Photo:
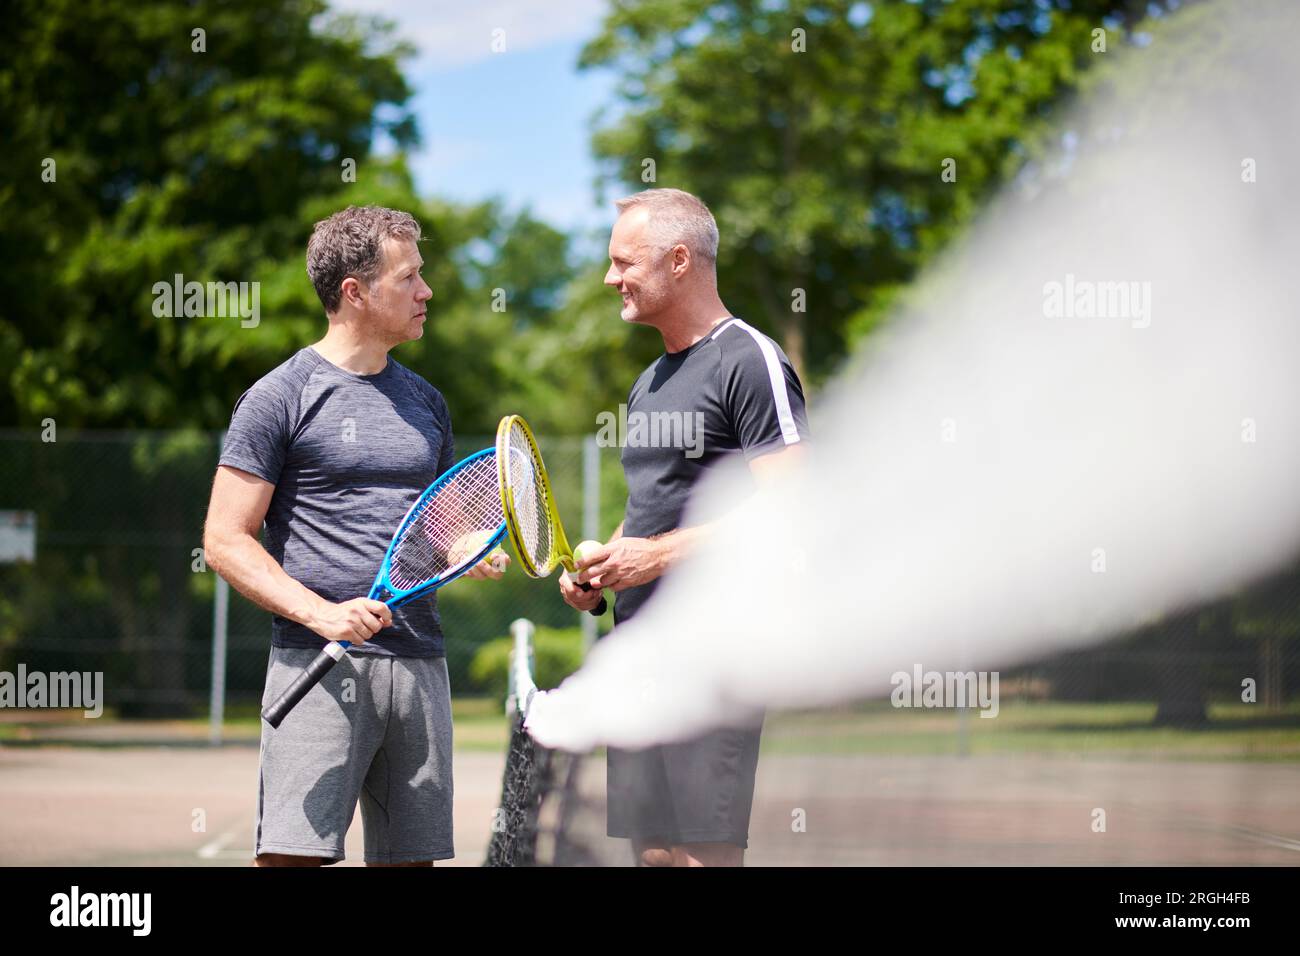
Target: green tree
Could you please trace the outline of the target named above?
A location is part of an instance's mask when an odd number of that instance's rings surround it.
[[[250,383],[303,334],[297,321],[320,312],[303,277],[302,248],[311,220],[348,202],[388,200],[411,207],[415,197],[402,163],[371,160],[372,140],[380,132],[401,149],[415,142],[415,125],[404,104],[411,93],[397,65],[407,52],[378,21],[328,16],[321,0],[119,4],[65,0],[21,0],[6,18],[10,33],[0,65],[0,133],[9,154],[0,175],[0,253],[6,264],[0,279],[0,421],[32,423],[49,414],[62,424],[151,426],[220,423],[227,415],[238,383]],[[247,328],[238,317],[172,317],[155,315],[153,287],[180,272],[188,281],[259,282],[265,327]],[[356,184],[344,182],[344,163],[356,161]]]
[[[1091,31],[1104,28],[1112,45],[1155,4],[1132,0],[882,0],[615,0],[600,33],[582,52],[581,66],[613,68],[620,74],[621,118],[596,132],[595,148],[612,180],[637,188],[676,185],[709,201],[723,232],[718,274],[725,302],[775,333],[796,365],[815,380],[833,369],[855,338],[875,327],[894,296],[921,264],[968,223],[981,201],[1021,163],[1027,145],[1041,132],[1051,109],[1076,87],[1081,73],[1097,60]],[[657,165],[653,184],[641,179],[647,158]],[[956,179],[942,177],[949,159]]]
[[[568,237],[524,212],[510,213],[491,201],[465,207],[418,197],[402,154],[372,156],[373,139],[381,134],[400,149],[418,141],[399,64],[406,52],[381,21],[327,15],[317,0],[182,5],[154,2],[125,6],[23,3],[15,39],[0,66],[0,123],[15,151],[0,173],[0,252],[7,264],[0,282],[0,422],[32,425],[49,415],[63,427],[222,427],[240,393],[264,373],[324,333],[325,318],[303,268],[305,244],[313,223],[348,204],[376,203],[412,211],[422,222],[426,278],[435,292],[424,339],[399,348],[396,356],[441,388],[452,407],[457,432],[491,434],[501,414],[528,408],[541,428],[569,433],[591,428],[595,401],[627,388],[627,370],[598,352],[623,343],[617,324],[595,333],[593,314],[580,308],[592,286],[572,268]],[[260,321],[216,313],[193,317],[155,314],[155,285],[179,274],[187,281],[258,283]],[[53,182],[41,179],[46,157],[55,161]],[[608,320],[613,300],[605,296],[599,319]],[[355,181],[345,175],[345,161],[355,161]]]

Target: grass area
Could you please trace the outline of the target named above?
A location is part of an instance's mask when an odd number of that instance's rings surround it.
[[[1195,728],[1154,726],[1155,702],[1081,703],[1005,701],[995,718],[982,718],[976,710],[961,716],[953,710],[895,709],[885,702],[829,712],[791,713],[771,716],[764,731],[764,753],[804,753],[950,755],[964,751],[971,754],[1037,754],[1125,759],[1230,760],[1300,760],[1300,701],[1271,712],[1249,704],[1211,704],[1208,724]]]
[[[452,704],[455,746],[461,749],[487,751],[503,751],[508,744],[509,728],[499,700],[483,697],[453,697]],[[258,709],[253,706],[232,708],[223,724],[229,734],[260,734],[261,723]],[[192,723],[207,728],[206,719],[196,720]]]
[[[1154,726],[1155,702],[1064,703],[1015,700],[1003,702],[995,719],[981,718],[976,710],[962,717],[950,709],[895,709],[884,701],[828,711],[783,713],[769,716],[763,737],[764,754],[884,754],[934,756],[965,752],[975,755],[1017,754],[1106,759],[1300,761],[1300,700],[1273,712],[1248,704],[1214,704],[1209,709],[1209,723],[1199,728]],[[152,735],[197,742],[207,738],[207,718],[154,722],[119,722],[109,713],[99,720],[87,721],[77,712],[6,712],[0,713],[0,741],[38,743],[43,739],[65,741],[76,730],[76,743],[122,743]],[[507,744],[508,727],[499,702],[493,698],[458,697],[452,700],[456,748],[469,751],[502,752]],[[230,707],[224,725],[226,741],[256,741],[261,727],[257,706]]]
[[[78,710],[0,710],[0,742],[31,745],[43,742],[119,746],[134,740],[188,742],[197,743],[207,740],[210,722],[206,716],[165,720],[121,720],[112,709],[106,709],[102,717],[89,721]],[[504,751],[508,741],[508,726],[499,701],[488,698],[453,698],[452,705],[456,747],[469,750]],[[260,736],[262,725],[258,706],[250,704],[229,707],[223,718],[223,739],[228,742],[255,742]]]
[[[494,698],[453,698],[453,708],[454,742],[457,749],[504,752],[509,742],[509,726],[500,701]]]

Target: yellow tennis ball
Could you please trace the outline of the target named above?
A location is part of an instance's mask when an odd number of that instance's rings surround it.
[[[593,552],[604,547],[601,542],[593,540],[586,540],[579,543],[574,549],[573,554],[575,562],[580,562],[591,556]]]
[[[499,571],[504,570],[505,565],[506,553],[502,547],[499,545],[485,556],[484,560],[491,565],[494,569]]]

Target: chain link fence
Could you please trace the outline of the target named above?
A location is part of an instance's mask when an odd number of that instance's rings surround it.
[[[225,615],[219,615],[217,577],[203,561],[202,529],[222,435],[199,431],[50,434],[0,430],[0,511],[35,515],[35,560],[0,562],[0,670],[14,672],[20,663],[30,672],[103,672],[106,704],[120,716],[193,716],[208,712],[214,669],[214,633],[225,620],[224,684],[221,695],[227,714],[257,707],[269,652],[270,615],[228,588]],[[552,628],[580,628],[587,623],[561,601],[555,581],[532,580],[517,571],[496,582],[458,581],[437,592],[452,682],[458,693],[482,692],[470,677],[469,663],[482,643],[507,635],[510,622],[522,616]],[[599,449],[591,438],[540,435],[555,492],[572,537],[607,537],[620,519],[625,498],[616,449]],[[491,437],[457,435],[458,453],[491,446]],[[584,454],[589,466],[584,488]]]
[[[35,559],[0,562],[0,671],[103,672],[107,706],[122,716],[193,716],[208,713],[214,669],[214,624],[218,624],[216,576],[203,561],[202,528],[221,435],[198,431],[52,434],[35,431],[0,431],[0,512],[32,513],[35,521]],[[1004,691],[1046,700],[1158,700],[1158,720],[1191,726],[1204,719],[1210,702],[1240,700],[1249,682],[1258,703],[1268,710],[1286,709],[1300,683],[1300,569],[1291,568],[1233,598],[1176,616],[1099,647],[1062,655],[1005,673]],[[470,674],[470,661],[485,642],[506,636],[510,622],[522,616],[551,629],[590,627],[593,620],[564,606],[554,581],[536,581],[516,572],[497,582],[458,581],[438,592],[453,688],[457,694],[483,693]],[[626,496],[617,449],[597,448],[593,438],[539,435],[570,538],[607,537],[621,518]],[[257,708],[269,647],[270,616],[231,591],[225,620],[224,685],[219,696],[228,714]],[[457,448],[464,454],[493,444],[489,437],[457,436]]]

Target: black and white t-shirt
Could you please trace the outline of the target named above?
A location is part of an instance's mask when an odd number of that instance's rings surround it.
[[[808,439],[808,427],[802,386],[787,356],[773,340],[738,318],[728,318],[690,348],[661,356],[638,377],[630,392],[622,432],[622,462],[629,490],[623,532],[628,537],[647,537],[679,528],[692,490],[706,471],[731,456],[743,455],[747,461]],[[628,620],[652,594],[658,581],[619,592],[615,606],[616,621]]]
[[[310,348],[305,348],[254,384],[236,404],[219,463],[254,475],[276,486],[265,518],[264,547],[289,575],[333,603],[366,596],[399,522],[426,487],[455,462],[450,416],[443,396],[422,377],[389,358],[385,369],[374,375],[356,375],[334,365]],[[445,654],[435,596],[430,594],[393,610],[393,624],[353,652],[410,657],[436,657]],[[303,625],[277,616],[273,622],[273,644],[278,647],[320,649],[325,641]]]

